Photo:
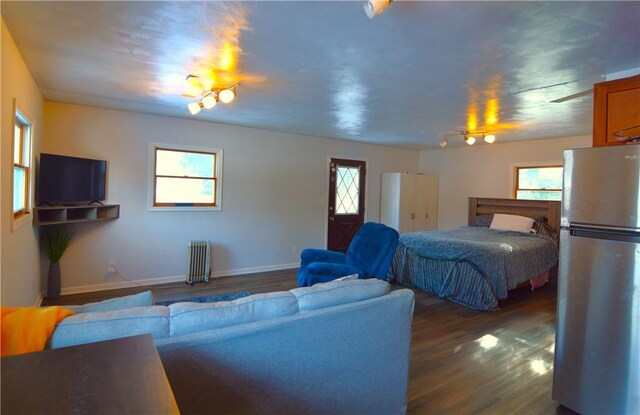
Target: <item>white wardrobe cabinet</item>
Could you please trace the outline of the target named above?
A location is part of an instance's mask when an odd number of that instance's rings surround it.
[[[400,233],[433,230],[437,229],[437,211],[438,177],[429,175],[404,172],[396,172],[392,173],[382,173],[380,222],[395,229]]]

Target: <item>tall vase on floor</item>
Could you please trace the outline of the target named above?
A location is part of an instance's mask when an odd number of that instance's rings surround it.
[[[61,281],[60,262],[50,263],[49,268],[48,274],[47,291],[47,299],[56,299],[60,297],[61,289]]]
[[[60,297],[61,287],[61,283],[60,260],[66,250],[72,242],[75,235],[75,227],[63,224],[61,225],[48,225],[40,227],[40,242],[44,253],[50,261],[47,286],[47,299],[56,299]]]

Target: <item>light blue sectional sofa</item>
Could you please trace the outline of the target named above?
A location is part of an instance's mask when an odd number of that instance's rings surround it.
[[[153,336],[181,413],[253,414],[402,414],[406,412],[408,377],[414,293],[404,288],[390,292],[388,283],[377,279],[363,280],[337,281],[287,291],[253,295],[233,301],[207,304],[189,303],[128,308],[114,311],[81,312],[62,321],[52,335],[49,346],[54,348],[146,333]]]

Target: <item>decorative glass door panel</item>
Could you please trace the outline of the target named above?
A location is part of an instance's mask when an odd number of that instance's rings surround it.
[[[354,236],[364,222],[364,206],[366,165],[365,161],[339,159],[331,159],[329,172],[330,178],[329,196],[327,249],[336,251],[345,252]]]
[[[336,209],[335,214],[338,215],[344,214],[353,215],[357,215],[359,212],[359,188],[360,167],[337,166],[336,177]]]

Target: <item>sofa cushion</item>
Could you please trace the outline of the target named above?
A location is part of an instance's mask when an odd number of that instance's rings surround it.
[[[164,306],[150,306],[148,307],[136,307],[113,311],[80,313],[66,318],[58,324],[50,339],[49,344],[50,348],[56,348],[126,337],[143,334],[151,334],[154,339],[169,337],[169,309]]]
[[[296,297],[298,302],[298,309],[302,312],[339,305],[368,299],[384,295],[389,292],[390,287],[387,282],[374,278],[369,279],[364,279],[341,281],[334,281],[326,283],[315,284],[311,287],[303,287],[290,290]]]
[[[71,309],[77,313],[98,312],[105,312],[119,310],[134,307],[141,307],[154,305],[153,295],[151,291],[147,291],[138,294],[115,298],[98,302],[90,303],[82,305],[65,306],[65,308]]]
[[[170,337],[213,329],[296,314],[298,310],[298,303],[295,296],[289,292],[271,292],[273,293],[257,294],[231,301],[201,304],[202,303],[176,303],[169,306],[170,316]]]

